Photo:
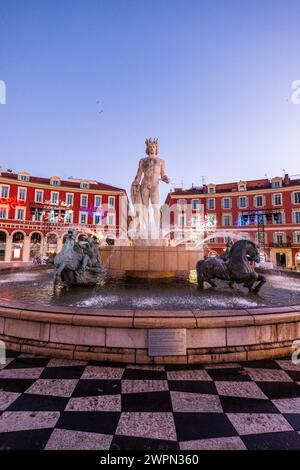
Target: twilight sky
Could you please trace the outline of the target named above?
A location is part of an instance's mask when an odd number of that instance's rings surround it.
[[[166,160],[167,169],[173,185],[188,187],[201,184],[203,174],[206,182],[223,182],[281,175],[283,169],[292,174],[300,173],[300,105],[291,104],[292,82],[300,78],[299,46],[300,42],[300,0],[45,0],[0,0],[0,80],[5,80],[7,88],[7,105],[0,105],[0,163],[5,169],[26,170],[37,176],[88,177],[128,189],[137,169],[138,159],[144,155],[144,141],[146,137],[158,137],[160,141],[160,156]],[[162,201],[170,187],[161,183]]]

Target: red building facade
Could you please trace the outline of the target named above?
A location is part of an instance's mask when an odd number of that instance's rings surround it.
[[[16,173],[0,171],[0,261],[29,261],[39,255],[48,255],[60,251],[64,237],[70,227],[77,229],[78,237],[82,234],[93,234],[97,236],[100,242],[110,237],[117,241],[126,233],[127,225],[127,196],[125,190],[92,180],[74,179],[63,180],[56,176],[49,178],[34,177],[25,172]]]
[[[197,233],[205,230],[204,237],[208,237],[204,246],[207,254],[221,254],[226,248],[226,244],[229,238],[246,238],[258,243],[267,260],[272,262],[274,266],[300,269],[300,179],[291,178],[287,174],[283,177],[277,177],[273,178],[222,184],[209,184],[202,187],[194,187],[187,190],[176,188],[167,195],[166,204],[174,209],[170,212],[170,223],[172,228],[171,237],[174,243],[180,243],[180,239],[184,237],[184,233],[190,234],[190,239],[197,239]],[[189,234],[185,240],[189,243]]]

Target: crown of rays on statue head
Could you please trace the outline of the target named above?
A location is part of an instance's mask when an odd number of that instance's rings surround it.
[[[149,147],[151,146],[155,146],[155,153],[157,156],[158,152],[158,147],[159,143],[158,139],[154,139],[150,138],[145,140],[146,148],[146,154],[150,155]]]

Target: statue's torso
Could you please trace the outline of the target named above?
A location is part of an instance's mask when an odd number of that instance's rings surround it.
[[[149,188],[158,185],[160,177],[161,177],[161,169],[163,161],[164,160],[162,160],[158,158],[151,158],[147,157],[142,159],[142,164],[144,175],[142,182],[141,181],[142,186],[146,186]]]

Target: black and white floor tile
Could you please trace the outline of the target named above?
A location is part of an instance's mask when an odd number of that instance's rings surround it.
[[[149,450],[180,450],[281,449],[300,450],[300,364],[296,365],[287,359],[209,366],[148,366],[112,364],[34,357],[11,353],[5,365],[0,365],[0,449],[83,449],[116,450],[134,449]]]

